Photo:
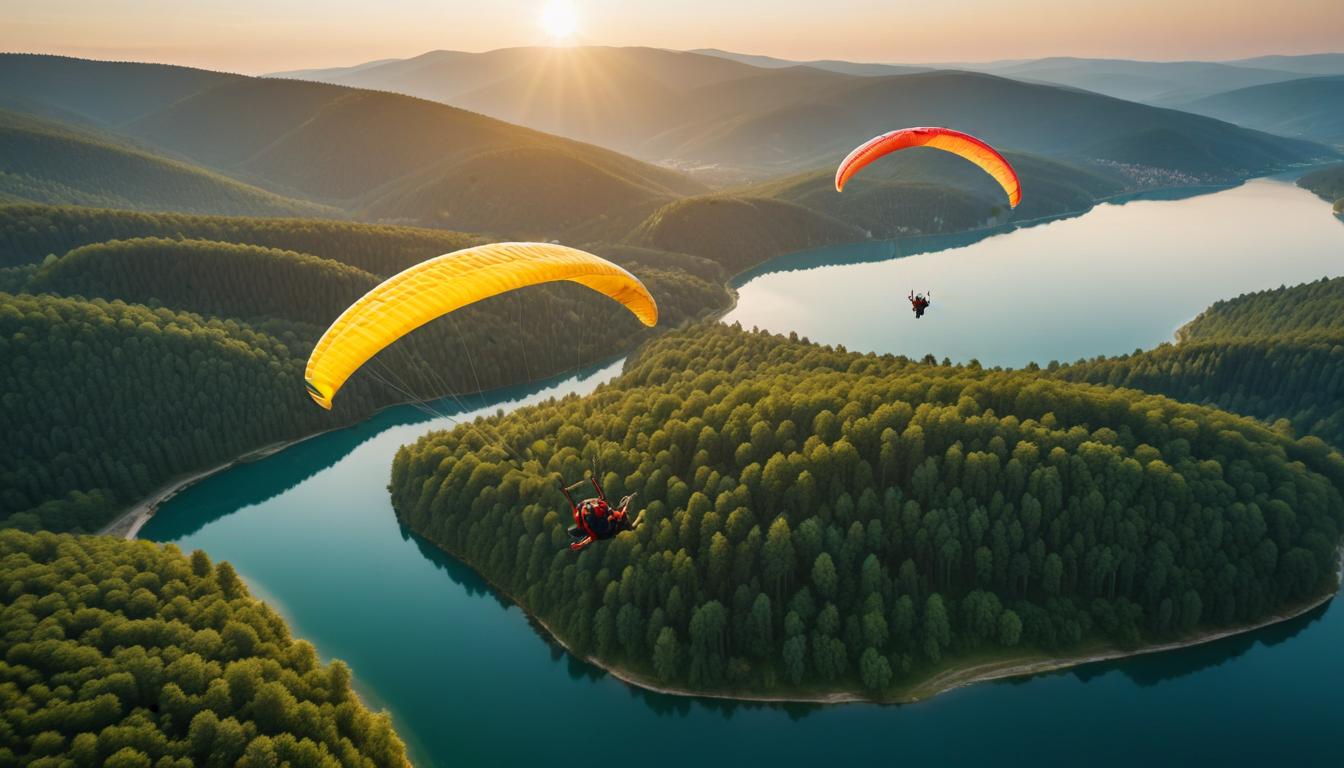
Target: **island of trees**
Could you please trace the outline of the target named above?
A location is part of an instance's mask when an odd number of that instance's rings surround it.
[[[386,714],[371,714],[353,693],[349,668],[339,661],[323,665],[309,642],[293,639],[281,617],[253,597],[228,563],[213,564],[199,549],[188,558],[173,547],[105,538],[0,530],[0,702],[0,765],[101,766],[124,768],[211,766],[408,766],[405,749]]]
[[[415,531],[471,564],[547,625],[568,647],[638,679],[699,691],[803,695],[844,690],[887,700],[948,665],[988,654],[1071,651],[1093,644],[1127,647],[1250,622],[1303,603],[1331,588],[1344,509],[1344,459],[1316,439],[1295,440],[1255,420],[1139,392],[1063,381],[1038,371],[994,371],[867,355],[719,325],[703,325],[650,342],[619,379],[585,398],[571,397],[490,420],[489,429],[512,446],[507,454],[469,427],[430,435],[398,452],[390,486],[398,516]],[[645,518],[641,528],[576,555],[566,549],[567,508],[557,486],[596,467],[610,495],[638,492]]]

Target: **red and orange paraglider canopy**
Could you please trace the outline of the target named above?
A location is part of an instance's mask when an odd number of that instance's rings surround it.
[[[845,184],[860,169],[879,158],[893,152],[913,147],[925,146],[953,153],[974,163],[996,180],[1006,192],[1011,207],[1017,207],[1021,197],[1021,187],[1016,172],[1002,155],[988,144],[968,134],[942,127],[913,127],[893,131],[874,137],[856,148],[842,161],[836,172],[835,185],[837,192],[842,191]]]

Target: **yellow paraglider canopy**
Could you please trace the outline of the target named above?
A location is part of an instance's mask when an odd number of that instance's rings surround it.
[[[498,243],[460,250],[430,259],[387,279],[346,309],[321,337],[308,360],[304,378],[311,398],[328,410],[337,391],[354,372],[385,347],[425,323],[477,301],[531,285],[557,281],[577,282],[622,304],[646,326],[655,326],[658,316],[656,302],[642,283],[633,275],[619,266],[585,251],[554,244],[537,243]]]

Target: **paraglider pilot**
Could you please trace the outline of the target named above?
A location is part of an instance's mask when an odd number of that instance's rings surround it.
[[[569,547],[574,551],[579,551],[596,540],[612,538],[623,530],[633,530],[639,523],[638,519],[632,520],[629,513],[629,504],[635,498],[633,494],[624,497],[614,509],[608,502],[602,489],[595,476],[588,478],[598,496],[576,502],[570,493],[585,483],[581,480],[569,486],[562,486],[562,490],[571,507],[575,525],[568,530],[571,540]]]
[[[924,294],[915,294],[912,290],[908,298],[911,303],[916,319],[921,318],[925,311],[931,304],[931,290],[926,297]]]

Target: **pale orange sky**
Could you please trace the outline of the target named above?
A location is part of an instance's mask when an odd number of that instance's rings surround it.
[[[837,58],[860,61],[907,62],[979,61],[1058,55],[1147,59],[1229,59],[1268,54],[1296,54],[1344,50],[1344,0],[1123,0],[826,0],[570,0],[579,18],[575,42],[609,45],[643,45],[681,49],[710,47],[796,59]],[[435,49],[478,50],[551,43],[539,20],[547,0],[497,0],[488,3],[453,0],[329,0],[232,0],[228,3],[191,0],[0,0],[0,50],[55,53],[96,58],[170,62],[246,73],[353,64],[378,58],[407,57]]]

